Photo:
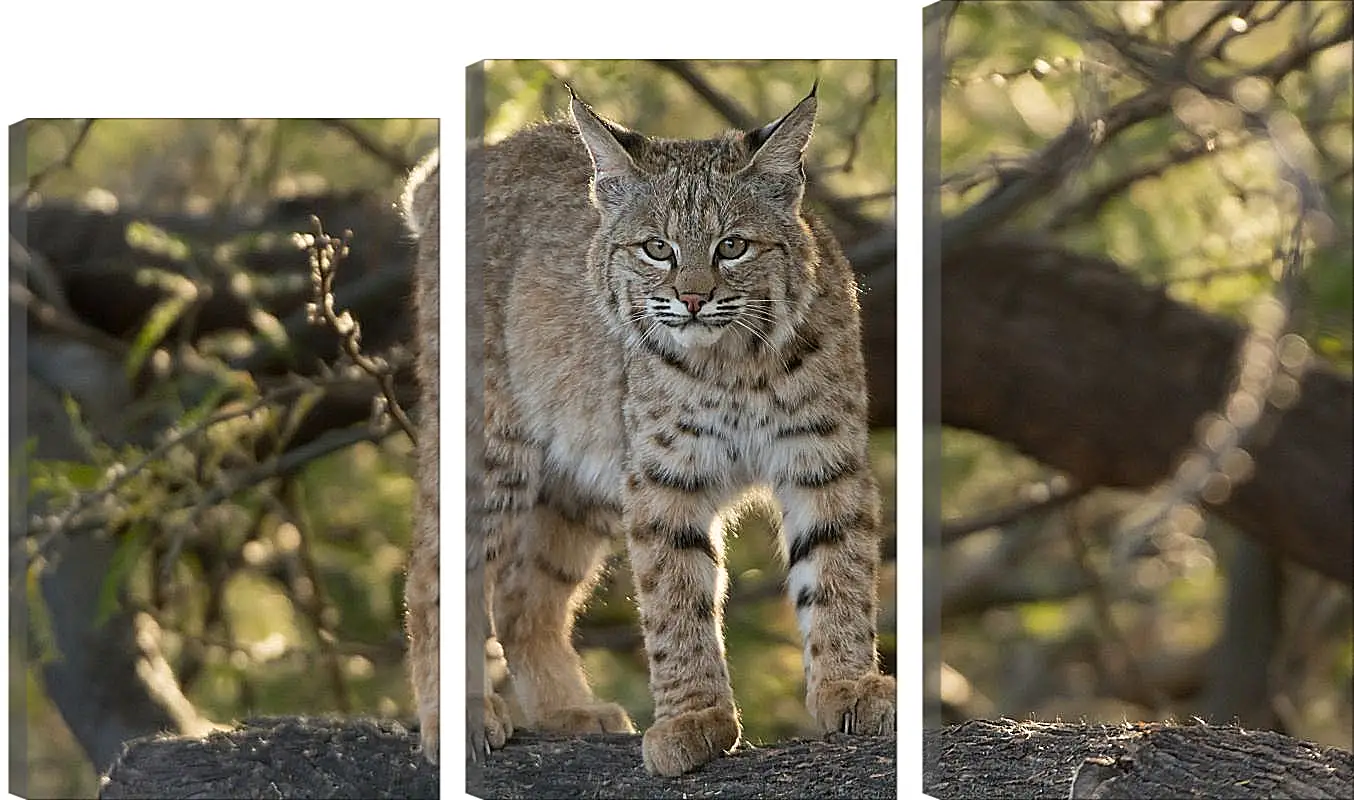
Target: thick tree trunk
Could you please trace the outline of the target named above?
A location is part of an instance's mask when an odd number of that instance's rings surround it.
[[[1237,324],[1202,313],[1142,284],[1110,261],[1026,240],[982,240],[943,253],[941,280],[941,411],[943,423],[980,432],[1009,444],[1089,486],[1146,487],[1166,476],[1190,442],[1199,416],[1218,407],[1229,390],[1243,331]],[[1254,475],[1213,511],[1276,552],[1332,578],[1348,582],[1354,579],[1354,393],[1350,379],[1319,363],[1307,372],[1298,402],[1284,413],[1271,438],[1253,449]]]

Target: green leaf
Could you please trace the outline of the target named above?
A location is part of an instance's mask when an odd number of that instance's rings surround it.
[[[99,452],[99,445],[95,436],[83,419],[78,401],[69,393],[63,393],[62,398],[63,407],[71,425],[71,433],[76,442],[86,454],[93,456]]]
[[[191,301],[188,297],[171,296],[158,303],[149,313],[126,358],[125,365],[125,372],[129,380],[134,379],[152,350],[163,339],[170,329],[189,307]]]
[[[278,453],[282,450],[295,434],[301,423],[314,407],[324,397],[325,389],[317,387],[302,394],[287,408],[285,420],[283,420],[281,433],[278,439]]]
[[[43,459],[37,459],[29,462],[30,495],[36,492],[91,491],[99,487],[105,472],[97,466],[83,462]]]
[[[44,561],[40,558],[34,558],[28,565],[25,577],[25,593],[28,607],[29,625],[37,661],[43,664],[51,663],[59,660],[61,656],[55,640],[54,629],[49,611],[41,593],[40,577]]]
[[[140,562],[142,555],[148,551],[150,543],[149,529],[145,523],[135,523],[123,534],[111,559],[108,571],[101,585],[96,609],[95,626],[101,626],[111,618],[121,607],[119,592],[128,582],[134,569]]]
[[[226,382],[218,382],[209,389],[201,401],[182,415],[177,424],[180,429],[187,430],[200,424],[219,409],[226,396],[235,388]]]
[[[125,237],[128,244],[132,247],[165,256],[176,261],[186,260],[190,253],[190,248],[184,240],[157,226],[141,221],[132,221],[126,228]]]

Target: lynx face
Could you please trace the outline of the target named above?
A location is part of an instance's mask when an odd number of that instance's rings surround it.
[[[813,299],[795,289],[810,284],[816,263],[809,233],[801,217],[802,180],[800,154],[812,127],[811,116],[793,113],[761,130],[704,141],[678,141],[643,138],[597,117],[581,103],[576,103],[575,116],[598,171],[591,198],[602,216],[593,251],[599,255],[611,314],[629,345],[680,351],[707,349],[722,341],[756,342],[774,347],[786,338]]]

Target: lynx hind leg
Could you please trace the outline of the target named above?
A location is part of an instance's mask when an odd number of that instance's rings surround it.
[[[511,668],[513,688],[530,728],[570,733],[609,732],[635,732],[635,728],[627,713],[617,704],[599,701],[592,692],[571,639],[575,615],[592,590],[608,545],[607,530],[590,514],[567,514],[545,504],[513,516],[511,532],[491,571],[494,575],[493,616]]]
[[[484,557],[485,541],[481,538],[469,543],[467,565],[466,685],[467,689],[466,724],[468,758],[475,763],[493,749],[502,748],[514,733],[508,704],[494,689],[507,678],[507,667],[502,647],[493,636],[488,603]],[[471,532],[475,531],[475,516],[472,511]]]
[[[436,763],[438,754],[439,716],[439,566],[436,500],[432,499],[432,509],[424,507],[418,517],[406,584],[407,624],[410,643],[409,659],[412,685],[420,728],[420,741],[422,752],[429,761]]]

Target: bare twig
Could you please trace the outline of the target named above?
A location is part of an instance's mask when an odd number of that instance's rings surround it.
[[[1229,148],[1197,137],[1190,144],[1173,148],[1168,156],[1136,169],[1121,174],[1097,188],[1092,192],[1073,199],[1057,210],[1049,214],[1050,223],[1047,228],[1051,232],[1061,231],[1077,223],[1095,219],[1104,206],[1136,184],[1147,179],[1157,177],[1171,169],[1181,166]],[[1236,147],[1249,143],[1249,139],[1242,138],[1231,144]]]
[[[1231,88],[1247,75],[1226,79],[1210,78],[1199,69],[1186,69],[1177,58],[1136,47],[1121,33],[1108,30],[1088,20],[1081,8],[1071,3],[1056,5],[1081,19],[1096,35],[1115,46],[1121,57],[1147,82],[1149,87],[1108,109],[1089,129],[1085,120],[1078,119],[1028,162],[1028,167],[997,185],[986,197],[942,224],[942,252],[960,241],[998,230],[1003,223],[1062,185],[1074,166],[1084,162],[1094,146],[1103,147],[1130,127],[1168,112],[1175,91],[1184,81],[1208,95],[1231,102]],[[1343,25],[1326,36],[1307,43],[1304,47],[1287,50],[1249,74],[1276,84],[1292,71],[1304,68],[1317,54],[1349,40],[1354,33],[1354,15],[1346,15]]]
[[[1255,18],[1249,18],[1249,11],[1244,15],[1239,15],[1248,23],[1244,26],[1237,26],[1227,29],[1212,48],[1209,54],[1210,58],[1221,58],[1226,45],[1239,36],[1252,31],[1272,21],[1291,4],[1291,0],[1281,0],[1265,14]]]
[[[1253,0],[1233,0],[1233,2],[1224,3],[1217,7],[1213,14],[1183,43],[1182,48],[1191,51],[1195,50],[1202,41],[1216,25],[1227,19],[1247,16],[1257,3]]]
[[[18,555],[24,547],[32,545],[34,552],[43,552],[55,537],[63,533],[73,533],[93,528],[97,523],[84,518],[85,513],[126,486],[132,479],[152,465],[164,459],[171,451],[192,441],[216,425],[250,415],[260,410],[325,386],[351,382],[345,378],[329,384],[307,380],[274,389],[251,403],[215,413],[188,427],[173,432],[130,467],[119,469],[99,487],[80,494],[54,519],[44,521],[41,526],[44,532],[35,539],[18,539],[12,547],[12,554]],[[239,487],[219,496],[221,500],[251,484],[246,479]],[[295,454],[303,449],[288,452],[289,460],[283,464],[297,463]],[[204,501],[199,501],[199,508],[208,504]]]
[[[80,318],[37,296],[27,287],[12,281],[10,285],[10,299],[25,308],[33,321],[42,327],[66,337],[92,346],[120,358],[124,357],[130,348],[125,342],[83,322]]]
[[[347,428],[332,430],[306,444],[288,451],[278,457],[262,463],[242,472],[232,479],[224,479],[195,504],[200,509],[210,508],[239,493],[271,479],[289,476],[316,459],[344,449],[358,443],[380,441],[387,432],[373,430],[368,426],[354,426]]]
[[[857,123],[854,127],[848,145],[848,151],[840,168],[841,172],[850,172],[858,152],[861,137],[871,112],[881,99],[881,95],[879,85],[881,64],[879,60],[872,61],[869,82],[870,92],[860,107]]]
[[[1108,588],[1103,578],[1093,564],[1083,530],[1072,520],[1065,527],[1067,538],[1081,572],[1088,578],[1090,585],[1088,591],[1102,638],[1118,653],[1117,661],[1128,686],[1137,695],[1148,700],[1152,710],[1158,712],[1169,711],[1169,699],[1154,685],[1148,682],[1126,635],[1113,616]],[[1105,672],[1112,672],[1115,665],[1103,650],[1098,650],[1099,659]]]
[[[742,130],[751,130],[759,125],[753,117],[741,104],[721,92],[706,80],[689,61],[673,59],[674,60],[657,60],[652,62],[657,66],[670,72],[678,77],[731,125]]]
[[[372,138],[348,121],[340,119],[322,119],[321,123],[343,133],[364,151],[386,165],[396,173],[405,174],[411,171],[415,164],[406,157]]]
[[[950,544],[986,529],[1005,526],[1029,515],[1058,508],[1083,496],[1089,491],[1089,487],[1073,485],[1062,479],[1055,479],[1039,486],[1038,498],[1022,501],[1006,507],[959,520],[941,523],[941,544]]]
[[[326,592],[315,558],[311,542],[313,532],[298,496],[298,488],[294,480],[285,480],[281,496],[298,534],[296,556],[305,580],[309,585],[309,597],[304,596],[297,588],[297,580],[288,581],[288,586],[293,602],[307,618],[314,630],[335,699],[337,710],[346,714],[351,710],[351,694],[335,644],[337,640],[330,620],[337,618]]]
[[[55,171],[71,168],[78,153],[86,142],[90,131],[97,120],[92,118],[83,121],[75,139],[67,150],[63,157],[31,176],[24,191],[12,204],[22,209],[37,193],[42,183]]]
[[[958,243],[997,229],[1004,223],[1038,199],[1055,191],[1103,138],[1102,128],[1093,129],[1078,119],[1030,161],[1027,168],[1011,173],[1011,179],[999,182],[989,193],[975,204],[942,224],[941,253]],[[1151,116],[1153,110],[1165,108],[1166,99],[1145,93],[1138,96],[1136,106],[1120,105],[1118,109],[1121,116],[1145,119]]]
[[[118,470],[112,478],[96,489],[81,494],[53,520],[44,523],[44,533],[34,542],[35,552],[42,552],[57,535],[82,525],[81,515],[98,503],[113,495],[150,465],[161,459],[172,449],[201,434],[214,425],[251,414],[278,398],[274,396],[262,398],[253,403],[209,416],[197,424],[171,435],[130,467]],[[20,538],[12,547],[13,552],[18,553],[28,540]]]
[[[352,232],[347,230],[339,240],[325,233],[318,217],[311,215],[314,233],[297,236],[310,254],[313,300],[306,306],[312,324],[325,324],[339,335],[341,349],[357,366],[376,380],[380,389],[377,413],[391,417],[413,442],[418,442],[415,428],[399,402],[394,385],[394,370],[384,358],[367,356],[361,349],[361,326],[348,310],[336,311],[333,283],[339,265],[348,254]]]

